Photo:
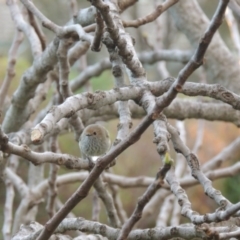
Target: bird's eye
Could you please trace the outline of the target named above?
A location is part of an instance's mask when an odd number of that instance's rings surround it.
[[[94,135],[96,135],[96,132],[93,132]]]

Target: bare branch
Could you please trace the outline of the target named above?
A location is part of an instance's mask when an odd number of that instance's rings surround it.
[[[163,3],[163,4],[156,6],[156,8],[153,12],[146,16],[135,20],[129,21],[123,21],[123,26],[126,27],[134,27],[136,28],[142,25],[146,24],[155,20],[165,11],[173,5],[177,3],[180,0],[168,0]]]

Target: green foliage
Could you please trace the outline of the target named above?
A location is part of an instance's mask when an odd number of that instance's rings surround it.
[[[75,140],[74,138],[74,134],[71,132],[68,133],[63,135],[60,135],[58,139],[59,141],[60,148],[62,152],[77,156],[81,156],[80,155],[78,144]]]
[[[113,81],[110,71],[106,71],[99,76],[100,77],[95,77],[91,79],[93,90],[108,90],[112,88],[113,88]]]
[[[227,178],[224,180],[223,181],[223,189],[222,191],[224,196],[232,202],[235,203],[239,201],[240,199],[240,190],[239,186],[240,182],[240,175],[235,175],[237,176]]]
[[[111,75],[110,71],[104,71],[100,76],[94,77],[90,79],[90,81],[93,91],[100,90],[108,90],[112,88],[113,88],[114,84],[113,83],[113,79]],[[80,93],[84,92],[84,88],[80,88],[76,93]],[[70,74],[70,79],[72,75],[73,76],[75,77],[77,76],[76,72],[73,72],[71,76]]]
[[[173,160],[168,152],[166,152],[163,162],[166,164],[168,164],[172,165],[174,162],[174,160]]]

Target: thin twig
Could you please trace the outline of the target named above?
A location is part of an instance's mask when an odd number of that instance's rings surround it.
[[[48,213],[49,217],[51,217],[54,215],[56,207],[55,208],[55,203],[57,195],[57,189],[56,182],[59,166],[55,164],[50,164],[49,176],[48,181],[49,185],[48,194],[47,204],[46,209]],[[51,151],[56,153],[57,151],[58,153],[58,148],[59,148],[57,144],[57,137],[56,135],[51,138]]]
[[[132,214],[125,224],[124,224],[118,237],[117,240],[122,240],[126,239],[136,222],[141,218],[142,212],[145,206],[152,197],[161,186],[165,177],[165,176],[170,169],[171,167],[171,162],[166,161],[161,169],[157,172],[155,180],[147,189],[143,195],[138,199],[138,202],[136,207]]]
[[[138,28],[138,27],[146,24],[150,22],[152,22],[158,18],[162,13],[175,4],[180,0],[168,0],[163,3],[164,4],[158,5],[157,5],[154,11],[148,15],[144,17],[136,19],[136,20],[127,21],[123,21],[123,26],[126,27],[133,27]]]
[[[3,109],[4,103],[4,102],[8,92],[11,82],[13,79],[15,75],[15,71],[16,59],[18,49],[21,44],[23,40],[23,34],[21,31],[17,30],[16,30],[14,38],[10,49],[8,55],[8,65],[7,69],[6,74],[3,81],[1,85],[0,92],[0,115]]]
[[[92,52],[93,51],[98,52],[101,50],[101,43],[104,27],[104,23],[102,19],[101,14],[97,11],[95,19],[96,23],[95,34],[91,47]]]
[[[27,10],[28,11],[29,21],[30,25],[34,28],[35,31],[38,36],[42,46],[42,50],[43,52],[46,48],[46,38],[36,19],[35,18],[35,17],[31,11]]]

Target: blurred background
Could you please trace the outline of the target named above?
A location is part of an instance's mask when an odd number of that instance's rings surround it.
[[[156,172],[162,164],[158,155],[155,144],[153,142],[153,130],[151,126],[143,135],[141,139],[118,157],[117,163],[114,167],[114,173],[126,176],[146,176],[155,177]],[[239,135],[240,131],[234,124],[219,122],[209,122],[205,121],[203,137],[203,143],[197,154],[202,164],[217,154]],[[0,82],[4,79],[7,63],[7,54],[13,38],[15,28],[8,9],[4,0],[0,0],[0,24],[1,28],[0,41]],[[67,0],[58,0],[52,1],[44,0],[38,1],[33,1],[40,10],[50,19],[57,24],[62,26],[71,19],[71,14],[69,4]],[[156,44],[155,33],[156,26],[154,22],[136,29],[127,29],[136,40],[136,48],[138,52],[150,50]],[[217,207],[214,202],[204,195],[203,188],[197,185],[186,190],[192,204],[192,208],[202,214],[214,211]],[[21,76],[31,65],[33,59],[30,51],[29,44],[26,39],[20,48],[16,68],[16,75],[10,89],[9,94],[10,100],[12,94],[18,86]],[[225,196],[232,202],[236,202],[240,200],[238,186],[240,181],[240,177],[235,177],[218,180],[214,182],[214,186],[222,191]],[[185,36],[176,29],[169,18],[168,24],[170,24],[172,29],[170,36],[170,40],[164,44],[167,48],[185,50],[192,48]],[[153,10],[155,5],[146,0],[139,0],[138,3],[123,13],[123,19],[134,19],[145,15]],[[136,189],[121,189],[120,192],[123,203],[128,215],[131,214],[135,206],[137,199],[145,190],[143,187]],[[80,156],[78,145],[74,139],[73,132],[59,137],[60,148],[63,153],[69,153],[73,155]],[[107,90],[112,88],[114,84],[110,71],[106,71],[101,75],[91,79],[93,90]],[[187,144],[190,149],[194,146],[198,127],[198,120],[185,120]],[[92,200],[93,194],[91,193],[80,205],[73,210],[76,215],[89,219],[91,218]],[[78,183],[72,185],[64,186],[58,190],[61,201],[64,203],[80,184]],[[100,54],[89,51],[87,55],[87,64],[90,65],[109,56],[104,46]],[[211,17],[219,0],[206,1],[208,0],[198,0],[201,6],[208,17]],[[227,45],[234,53],[234,49],[227,25],[225,21],[220,28],[220,34]],[[145,65],[149,81],[160,80],[155,64],[151,65]],[[2,225],[3,209],[5,198],[5,184],[0,180],[0,226]],[[172,77],[176,77],[183,64],[168,62],[167,68]],[[112,141],[115,139],[118,120],[113,120],[105,124],[110,133]],[[22,160],[18,169],[18,173],[23,179],[27,180],[27,175],[28,161]],[[142,220],[140,224],[145,227],[149,227],[154,226],[154,219],[157,217],[153,215],[146,221]],[[200,82],[202,77],[197,70],[188,81]],[[46,221],[48,216],[43,211],[39,211],[38,222],[43,223]],[[71,78],[76,77],[80,71],[79,65],[75,65],[71,70]],[[85,8],[91,4],[87,1],[78,0],[78,8]],[[54,35],[49,31],[44,29],[48,43],[52,41]],[[104,209],[102,207],[101,216],[101,221],[106,222],[106,217]],[[61,168],[60,173],[65,173],[71,171]],[[135,119],[133,129],[141,120]],[[17,208],[20,198],[16,197],[15,202]],[[39,205],[44,210],[45,202]],[[42,107],[46,106],[48,98],[46,100]],[[175,124],[175,120],[170,120],[171,124]],[[175,157],[173,150],[172,157]]]

